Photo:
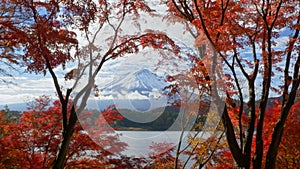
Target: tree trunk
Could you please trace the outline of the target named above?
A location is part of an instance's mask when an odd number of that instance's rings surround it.
[[[66,156],[68,151],[69,145],[74,131],[74,127],[72,130],[68,130],[64,136],[63,134],[62,142],[59,149],[58,153],[54,161],[53,166],[52,168],[55,169],[63,169],[65,165],[66,161]]]
[[[248,169],[250,168],[250,161],[249,159],[247,160],[239,147],[239,146],[236,139],[234,131],[233,126],[230,119],[228,113],[226,105],[222,116],[222,121],[225,128],[226,137],[229,147],[234,159],[236,162],[239,168]]]
[[[281,116],[279,120],[274,128],[272,135],[272,140],[269,147],[266,158],[266,169],[275,169],[276,165],[276,158],[278,151],[279,147],[282,137],[284,129],[284,125],[289,113],[291,108],[294,103],[296,93],[295,91],[290,94],[290,97],[287,103],[283,108],[281,114]]]
[[[67,157],[66,159],[67,152],[68,154],[69,145],[71,141],[72,136],[74,132],[74,128],[76,124],[77,120],[77,116],[74,108],[73,106],[71,113],[69,123],[66,129],[65,127],[63,130],[62,142],[60,146],[56,157],[53,163],[52,169],[63,169],[65,165]]]
[[[266,169],[275,169],[276,165],[276,159],[278,151],[278,150],[282,136],[284,127],[281,125],[276,125],[275,129],[274,130],[273,137],[274,141],[272,141],[269,149],[267,154],[266,161]]]

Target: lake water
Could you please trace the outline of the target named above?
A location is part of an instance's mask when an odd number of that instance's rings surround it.
[[[177,147],[177,146],[181,133],[180,131],[118,131],[116,132],[122,134],[122,136],[120,136],[120,141],[124,142],[128,144],[127,150],[126,150],[122,153],[129,156],[141,157],[139,156],[148,156],[151,150],[149,147],[150,146],[154,143],[162,143],[164,142],[169,143],[173,143],[173,145]],[[183,136],[183,145],[186,145],[187,136],[189,132],[185,132]],[[166,152],[168,149],[168,147],[161,147],[161,151],[165,150]],[[203,138],[208,136],[201,133],[200,132],[199,136],[203,137]]]

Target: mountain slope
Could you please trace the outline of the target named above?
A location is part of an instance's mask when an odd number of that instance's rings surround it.
[[[113,81],[101,88],[101,92],[105,94],[106,96],[108,95],[112,95],[115,97],[117,97],[121,95],[126,96],[132,96],[132,97],[136,96],[137,97],[131,99],[145,99],[159,95],[160,95],[161,97],[163,88],[169,84],[149,70],[145,68],[135,72],[130,72],[129,74],[122,76],[115,77]]]

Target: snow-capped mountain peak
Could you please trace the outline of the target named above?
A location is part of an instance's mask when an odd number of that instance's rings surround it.
[[[101,91],[105,93],[105,95],[111,95],[115,97],[120,96],[128,96],[136,97],[133,99],[146,99],[150,97],[158,97],[163,94],[162,93],[163,88],[168,85],[168,83],[148,69],[144,68],[143,69],[123,75],[117,76],[114,77],[113,81],[109,83],[102,88]]]

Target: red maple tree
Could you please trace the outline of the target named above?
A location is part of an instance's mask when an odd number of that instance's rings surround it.
[[[57,153],[59,143],[61,142],[62,136],[61,128],[62,129],[61,105],[59,101],[55,101],[52,106],[46,97],[42,97],[37,99],[35,105],[27,111],[22,113],[22,115],[15,121],[10,122],[1,120],[1,127],[0,127],[2,135],[0,139],[0,145],[1,149],[0,156],[0,164],[1,168],[34,168],[38,169],[51,167]],[[94,114],[91,112],[86,112],[86,117],[94,116],[96,121],[90,122],[98,127],[93,131],[101,137],[101,141],[104,145],[100,145],[94,140],[88,134],[78,123],[76,124],[74,134],[70,143],[66,161],[66,168],[104,168],[112,166],[118,166],[118,163],[113,163],[118,160],[117,156],[126,148],[126,143],[120,142],[117,135],[107,132],[106,127],[100,122],[102,118],[111,119],[110,122],[123,117],[114,115],[118,112],[111,112],[111,109],[108,109],[99,114]],[[68,107],[69,112],[72,107]],[[2,118],[4,113],[1,113]]]
[[[0,47],[12,49],[11,56],[26,66],[28,72],[49,74],[53,81],[58,98],[61,104],[62,128],[62,137],[60,146],[56,158],[53,163],[53,168],[63,168],[65,164],[70,142],[78,119],[77,115],[83,111],[94,88],[97,92],[96,78],[103,66],[107,61],[112,60],[125,55],[138,52],[147,46],[157,49],[169,50],[177,54],[178,49],[172,40],[163,33],[149,30],[145,32],[137,32],[133,34],[122,34],[122,27],[126,19],[130,18],[130,24],[134,26],[139,25],[138,20],[141,12],[152,15],[154,11],[146,4],[144,0],[137,1],[133,0],[116,1],[112,2],[105,0],[94,1],[90,0],[68,1],[53,0],[49,1],[32,1],[23,0],[19,1],[11,0],[2,0],[0,3],[4,7],[1,16],[6,16],[0,18],[1,35],[0,40]],[[59,79],[63,77],[54,69],[61,65],[65,75],[65,79],[74,83],[69,86],[65,86]],[[68,63],[72,63],[71,71],[65,69]],[[81,37],[86,44],[80,44],[77,38]],[[71,104],[75,104],[69,113],[67,110]],[[109,34],[105,33],[103,29],[112,30]],[[73,102],[69,102],[71,95],[75,95],[73,98]],[[5,55],[1,53],[1,58]]]
[[[281,168],[296,168],[300,165],[299,147],[299,136],[296,132],[300,129],[298,125],[300,121],[299,116],[300,112],[299,105],[298,101],[292,108],[288,118],[286,122],[285,130],[282,137],[282,140],[279,147],[277,160],[275,165]],[[273,105],[267,108],[266,115],[266,122],[264,125],[264,133],[263,137],[264,143],[264,150],[265,157],[269,148],[269,144],[272,138],[272,134],[274,126],[275,126],[280,115],[281,103],[279,99],[274,99],[271,104]],[[221,168],[234,168],[234,160],[231,153],[228,149],[222,149],[214,155],[213,163],[208,165],[208,167]],[[252,155],[256,154],[255,153],[255,145],[253,142],[252,147]],[[263,160],[261,165],[265,166],[266,161]],[[254,134],[254,139],[256,136]]]
[[[187,29],[195,39],[195,47],[197,48],[200,60],[211,57],[211,64],[207,66],[224,66],[224,71],[216,71],[209,75],[206,81],[211,84],[210,89],[211,93],[219,102],[223,101],[227,104],[218,111],[222,114],[222,121],[225,128],[226,137],[228,144],[237,166],[247,168],[252,167],[256,169],[262,168],[265,161],[265,168],[275,168],[277,154],[287,119],[295,102],[296,96],[300,82],[299,65],[300,67],[299,46],[299,25],[300,21],[299,8],[299,1],[291,1],[287,0],[273,1],[266,0],[260,1],[244,1],[240,2],[229,0],[203,1],[198,0],[167,0],[163,1],[168,5],[168,19],[173,22],[185,22],[187,25]],[[276,94],[282,98],[281,107],[277,107],[278,117],[269,136],[272,136],[268,143],[264,142],[265,134],[269,129],[266,128],[269,105],[270,93]],[[284,42],[277,39],[285,36],[282,32],[287,31],[289,35]],[[215,88],[216,84],[221,80],[225,88]],[[206,48],[212,45],[216,50],[210,51]],[[219,95],[218,91],[226,91]],[[245,116],[249,116],[246,121]],[[264,151],[267,146],[268,151]]]

